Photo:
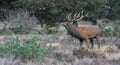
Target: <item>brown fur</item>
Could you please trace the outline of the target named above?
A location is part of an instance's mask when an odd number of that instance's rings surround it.
[[[98,26],[89,25],[85,25],[83,26],[79,26],[78,28],[79,30],[78,31],[84,34],[81,34],[85,37],[83,38],[93,38],[99,35],[101,31],[100,30]],[[81,32],[81,30],[82,30],[82,31]]]
[[[98,26],[92,25],[86,25],[76,26],[72,23],[74,22],[65,22],[64,25],[70,35],[80,40],[81,44],[80,42],[80,47],[83,43],[83,41],[86,41],[88,47],[89,47],[88,40],[89,38],[91,43],[91,48],[93,48],[94,44],[93,45],[93,40],[95,37],[99,44],[100,44],[98,38],[101,32],[100,28]],[[98,45],[99,48],[101,46],[99,45]]]

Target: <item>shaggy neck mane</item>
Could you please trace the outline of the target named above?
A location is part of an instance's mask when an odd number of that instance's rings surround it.
[[[80,28],[78,32],[77,28],[78,30],[78,27],[72,24],[69,24],[64,27],[67,29],[68,33],[75,37],[79,35],[80,31]]]

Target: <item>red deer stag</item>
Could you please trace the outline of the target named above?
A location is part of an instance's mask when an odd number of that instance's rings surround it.
[[[77,23],[77,21],[82,19],[84,16],[89,15],[87,14],[83,14],[83,12],[82,12],[78,14],[76,14],[74,15],[72,21],[71,18],[71,14],[68,16],[67,17],[68,21],[63,23],[62,23],[64,27],[65,27],[68,33],[73,37],[79,40],[80,42],[80,48],[82,45],[84,40],[87,44],[87,46],[88,48],[93,48],[94,46],[93,40],[95,37],[98,43],[98,48],[100,48],[99,36],[101,32],[101,30],[98,26],[92,25],[85,25],[77,26],[74,22],[76,21]],[[91,47],[89,45],[88,40],[90,40],[91,46]]]

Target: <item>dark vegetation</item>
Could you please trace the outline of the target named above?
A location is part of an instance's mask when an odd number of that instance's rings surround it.
[[[89,12],[89,17],[85,19],[92,21],[96,19],[101,19],[101,18],[105,19],[109,19],[113,20],[120,19],[120,6],[119,8],[120,4],[120,1],[118,0],[71,0],[73,1],[69,0],[60,1],[56,0],[1,0],[0,3],[1,3],[0,6],[0,17],[1,15],[0,19],[7,18],[8,14],[8,11],[11,10],[22,10],[26,11],[27,10],[31,16],[34,15],[38,17],[36,18],[38,18],[40,22],[37,23],[46,24],[50,26],[56,25],[54,24],[57,22],[62,22],[66,20],[65,17],[67,13],[74,12],[80,12],[82,10]]]
[[[24,0],[26,1],[20,0],[1,0],[0,3],[0,19],[1,21],[4,25],[3,29],[0,30],[1,31],[0,33],[2,34],[6,33],[9,34],[13,33],[18,34],[38,33],[43,34],[53,33],[57,33],[57,31],[54,27],[54,29],[52,29],[48,27],[55,26],[59,26],[55,24],[66,21],[66,15],[69,13],[77,13],[81,11],[85,11],[89,13],[88,16],[83,18],[84,21],[87,21],[87,23],[91,22],[93,25],[98,23],[98,24],[102,29],[105,34],[109,36],[109,34],[113,35],[119,34],[119,30],[120,31],[118,27],[119,26],[120,6],[120,1],[118,0],[71,0],[73,1],[69,0],[60,1],[56,0]],[[42,29],[33,30],[33,27],[35,27],[35,25],[39,25],[40,24],[44,29],[40,30]],[[35,16],[38,20],[39,21],[34,20],[31,22],[30,23],[31,19],[27,20],[29,18],[33,16]],[[20,13],[22,14],[18,14],[14,13],[15,12]],[[99,19],[104,19],[101,21],[97,20]],[[45,23],[47,25],[44,27]],[[31,28],[32,30],[34,32],[31,32]],[[107,32],[110,31],[112,32]],[[13,12],[11,12],[12,10]],[[34,24],[35,23],[37,24]],[[10,27],[11,26],[13,27]],[[105,27],[107,28],[104,28]]]

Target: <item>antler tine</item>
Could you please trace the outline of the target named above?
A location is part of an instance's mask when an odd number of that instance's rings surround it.
[[[68,19],[69,22],[71,19],[71,17],[72,13],[69,13],[66,18]]]
[[[81,14],[80,12],[79,12],[76,17],[79,18]]]
[[[88,12],[84,15],[87,16],[88,16],[89,12]]]
[[[80,14],[82,16],[84,13],[83,9]]]
[[[81,15],[81,13],[79,12],[77,13],[75,13],[73,17],[73,21],[74,20],[78,19]],[[82,13],[83,13],[83,12],[82,11]]]
[[[84,17],[84,13],[83,9],[80,13],[80,17],[77,19],[80,20]]]
[[[86,16],[88,16],[88,12],[87,14],[86,12],[82,10],[77,17],[77,21],[80,20]]]
[[[70,13],[65,17],[69,20],[67,21],[72,21],[76,20],[77,21],[82,19],[87,16],[88,16],[89,12],[87,12],[83,10],[81,12],[77,13],[74,14],[72,18],[72,13]]]
[[[76,12],[73,17],[73,20],[75,20],[78,14]]]

